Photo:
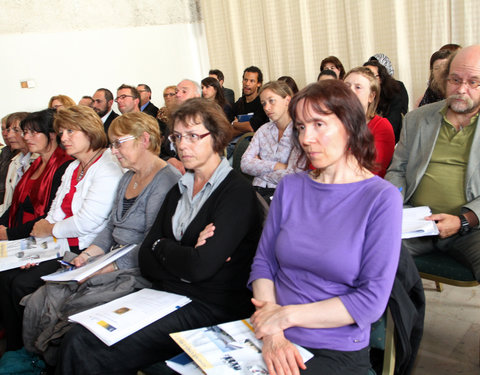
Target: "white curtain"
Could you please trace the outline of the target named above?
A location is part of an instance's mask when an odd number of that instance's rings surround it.
[[[221,69],[225,75],[225,86],[233,88],[237,98],[241,93],[241,79],[244,68],[251,65],[259,66],[264,75],[264,82],[286,75],[292,76],[300,87],[316,80],[321,60],[330,55],[336,55],[342,62],[346,71],[363,63],[375,53],[385,53],[391,60],[395,69],[395,77],[404,82],[410,95],[410,107],[424,91],[429,73],[429,61],[431,54],[447,43],[457,43],[464,46],[478,43],[480,6],[480,1],[474,0],[275,0],[202,0],[201,3],[206,32],[211,68]]]

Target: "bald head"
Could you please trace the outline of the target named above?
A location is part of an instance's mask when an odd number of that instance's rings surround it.
[[[186,79],[181,81],[177,86],[177,90],[176,97],[177,104],[180,104],[184,102],[189,99],[199,97],[201,96],[201,89],[199,85],[195,82],[191,80]]]
[[[475,45],[460,49],[450,62],[447,68],[446,93],[448,108],[452,111],[459,114],[476,114],[480,108],[480,45]]]

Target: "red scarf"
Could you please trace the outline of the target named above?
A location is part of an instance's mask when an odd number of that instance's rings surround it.
[[[38,196],[32,203],[34,207],[35,215],[34,213],[35,218],[45,215],[49,201],[53,178],[58,168],[66,162],[74,159],[66,154],[64,150],[57,146],[47,163],[42,173],[34,182],[38,187]],[[30,189],[26,187],[31,186],[28,182],[42,162],[41,157],[38,157],[27,170],[22,177],[15,188],[9,213],[9,227],[14,227],[23,223],[21,222],[17,222],[16,215],[19,204],[24,202],[30,194]]]

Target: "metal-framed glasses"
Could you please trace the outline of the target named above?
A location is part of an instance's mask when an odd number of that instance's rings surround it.
[[[198,142],[205,137],[211,134],[208,131],[207,133],[201,134],[201,135],[193,133],[184,133],[186,134],[174,133],[169,135],[168,138],[173,144],[179,144],[183,138],[187,143],[196,143]]]
[[[480,85],[480,80],[474,79],[469,79],[464,81],[464,80],[456,76],[451,76],[447,78],[447,80],[451,85],[456,86],[460,86],[465,83],[470,89],[477,89]]]
[[[136,137],[132,135],[128,135],[130,136],[127,136],[120,138],[117,139],[111,143],[110,144],[109,146],[112,150],[112,148],[119,149],[122,143],[134,139],[136,139]]]

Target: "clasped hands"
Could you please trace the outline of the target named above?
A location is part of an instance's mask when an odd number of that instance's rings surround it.
[[[254,329],[256,338],[263,340],[263,344],[262,355],[267,366],[270,375],[299,375],[299,367],[305,371],[306,367],[300,354],[294,344],[285,338],[283,331],[290,327],[289,318],[289,312],[290,306],[281,306],[272,302],[262,301],[252,298],[252,302],[255,306],[257,310],[250,319]]]

